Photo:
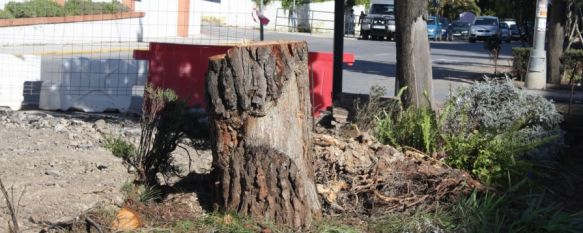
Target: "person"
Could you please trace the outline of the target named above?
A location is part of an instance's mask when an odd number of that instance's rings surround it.
[[[358,23],[361,24],[363,19],[366,17],[366,13],[365,15],[364,11],[361,11],[359,18]]]
[[[291,30],[292,32],[296,32],[297,24],[296,22],[297,18],[295,6],[293,6],[290,11],[290,12],[289,16],[290,14],[291,26]]]
[[[350,35],[354,35],[355,19],[354,10],[352,9],[350,9],[350,13],[349,14],[346,18],[346,24],[345,22],[346,27],[346,31],[345,29],[346,34]]]

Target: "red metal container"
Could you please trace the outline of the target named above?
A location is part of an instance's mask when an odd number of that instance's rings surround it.
[[[188,106],[206,108],[205,89],[205,77],[208,67],[209,57],[225,53],[233,46],[219,46],[197,45],[178,44],[158,43],[150,43],[150,50],[135,50],[133,55],[134,59],[143,60],[149,60],[149,69],[148,84],[160,88],[168,88],[172,89],[176,92],[180,99],[187,101]],[[311,86],[312,112],[314,116],[319,116],[320,112],[332,106],[333,60],[333,54],[322,52],[309,52],[309,66],[311,78]],[[351,66],[355,61],[354,54],[344,54],[343,61]]]

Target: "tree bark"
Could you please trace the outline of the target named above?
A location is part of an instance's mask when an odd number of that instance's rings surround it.
[[[547,52],[548,61],[547,62],[547,70],[550,83],[555,84],[560,84],[561,80],[561,75],[560,68],[561,64],[560,59],[563,54],[564,41],[565,37],[565,26],[567,18],[567,5],[565,0],[553,0],[553,2],[550,10],[549,25],[549,48]]]
[[[396,28],[397,66],[397,80],[396,91],[403,87],[407,86],[407,89],[402,97],[405,106],[427,107],[431,107],[432,91],[432,68],[430,50],[425,18],[428,0],[408,0],[406,1],[395,1]]]
[[[310,225],[312,218],[320,216],[321,210],[314,183],[314,172],[312,167],[311,142],[312,120],[309,90],[307,46],[305,42],[275,42],[273,43],[260,43],[232,48],[224,55],[212,57],[207,75],[207,85],[209,104],[209,117],[213,150],[215,209],[224,212],[237,212],[261,221],[267,221],[291,226],[300,229]]]

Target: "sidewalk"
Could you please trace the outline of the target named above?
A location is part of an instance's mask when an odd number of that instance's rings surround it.
[[[85,55],[109,53],[130,52],[137,49],[148,49],[150,42],[189,44],[221,45],[237,43],[241,43],[244,39],[223,39],[202,35],[198,36],[185,38],[178,37],[160,38],[149,38],[144,42],[131,41],[119,42],[87,42],[79,41],[78,43],[56,44],[38,44],[18,45],[0,46],[0,54],[27,55],[50,56],[57,56],[76,55],[80,54]]]

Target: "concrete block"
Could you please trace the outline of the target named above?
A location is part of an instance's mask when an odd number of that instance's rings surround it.
[[[29,89],[34,87],[34,83],[40,81],[41,65],[41,60],[40,56],[24,55],[0,54],[0,106],[8,107],[13,110],[20,110],[23,105],[30,104],[25,101],[25,96],[33,93],[26,93],[32,91]],[[25,86],[27,87],[25,91]]]

